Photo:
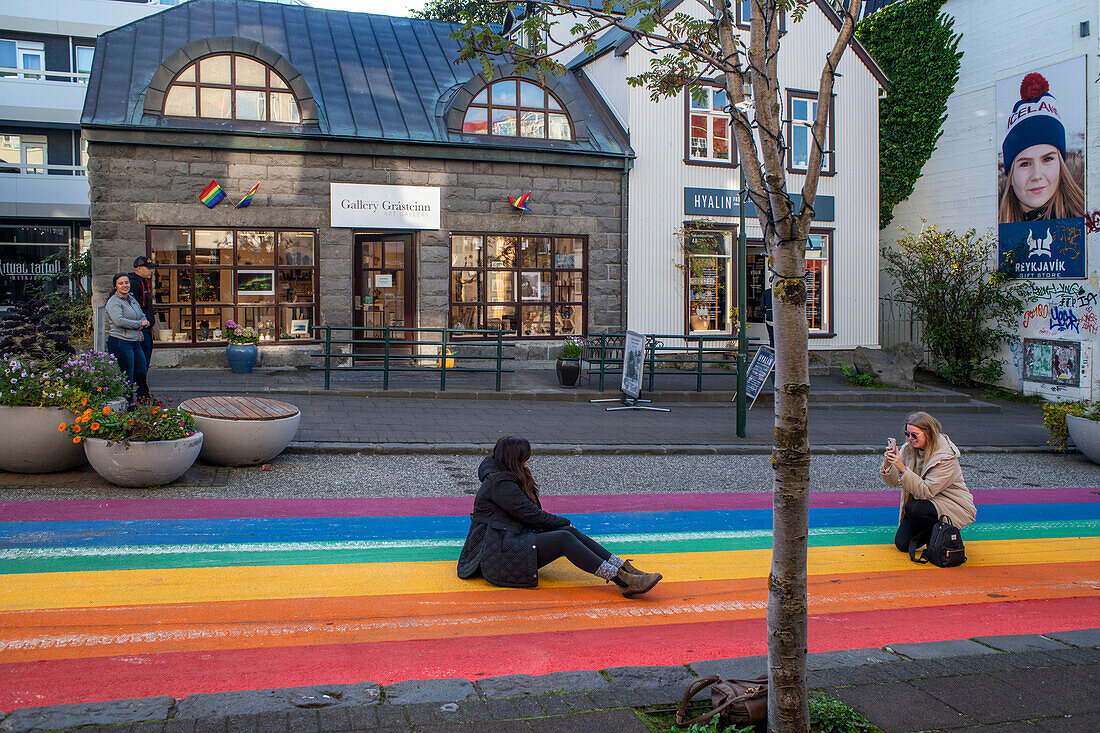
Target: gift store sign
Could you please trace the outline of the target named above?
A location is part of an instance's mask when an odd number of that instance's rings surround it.
[[[438,230],[440,226],[441,195],[439,187],[330,183],[330,212],[331,226],[341,228],[386,228],[428,230]]]

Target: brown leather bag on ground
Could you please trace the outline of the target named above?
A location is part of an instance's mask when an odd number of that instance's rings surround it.
[[[684,695],[676,714],[676,726],[686,726],[704,722],[717,715],[722,725],[744,725],[765,721],[767,717],[767,698],[768,684],[766,675],[752,680],[724,680],[717,675],[697,679],[689,686]],[[712,711],[691,719],[686,718],[687,708],[693,696],[710,685]]]

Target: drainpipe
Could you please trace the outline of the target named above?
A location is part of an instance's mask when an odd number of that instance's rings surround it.
[[[624,159],[621,186],[620,223],[620,255],[619,260],[620,268],[621,330],[625,331],[628,325],[627,306],[627,267],[628,263],[626,255],[628,218],[627,210],[628,204],[628,176],[630,165],[630,159]]]

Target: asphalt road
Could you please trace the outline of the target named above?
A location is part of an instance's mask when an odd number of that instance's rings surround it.
[[[267,470],[261,467],[228,469],[196,466],[178,484],[156,489],[122,489],[106,484],[89,470],[53,476],[0,475],[5,500],[63,499],[219,497],[426,497],[459,496],[477,491],[476,468],[481,458],[473,455],[318,455],[284,454],[274,459]],[[771,487],[772,474],[769,455],[538,455],[536,446],[530,465],[545,494],[768,492]],[[1047,488],[1100,487],[1100,468],[1079,454],[1023,453],[964,453],[962,466],[970,488]],[[811,457],[811,485],[814,491],[872,491],[885,489],[878,476],[879,457],[871,455],[815,455]]]

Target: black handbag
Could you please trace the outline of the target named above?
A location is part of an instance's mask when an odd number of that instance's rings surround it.
[[[920,547],[917,540],[910,541],[909,554],[911,561],[919,563],[930,563],[943,568],[958,566],[966,562],[965,549],[960,530],[954,526],[946,515],[942,515],[939,520],[933,527],[927,545],[918,558],[916,553]]]
[[[767,717],[767,699],[768,683],[766,675],[752,680],[723,680],[718,674],[696,680],[690,684],[683,697],[675,717],[677,726],[688,726],[706,721],[717,715],[723,726],[734,724],[743,725],[765,721]],[[694,695],[711,685],[711,711],[694,718],[687,719],[687,708]]]

